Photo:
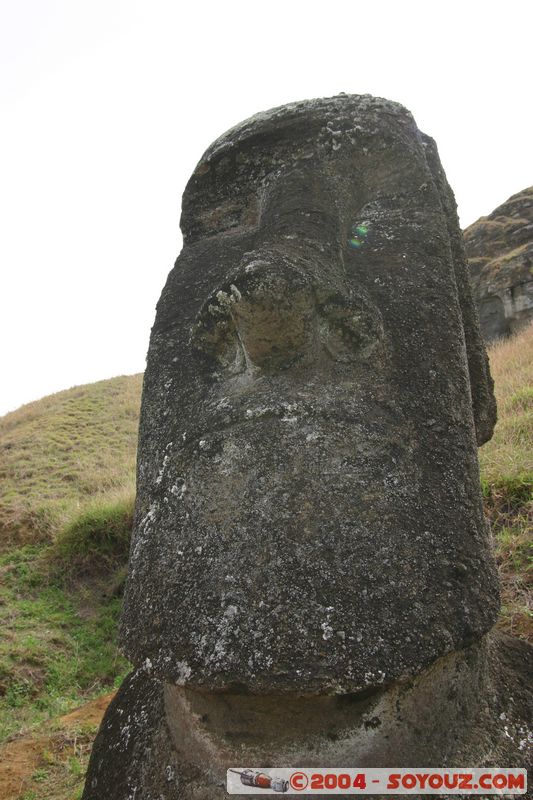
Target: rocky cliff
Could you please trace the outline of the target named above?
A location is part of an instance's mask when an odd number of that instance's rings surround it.
[[[465,230],[464,237],[476,302],[478,307],[482,332],[487,341],[512,334],[533,320],[533,186],[512,196],[488,216],[482,217]]]

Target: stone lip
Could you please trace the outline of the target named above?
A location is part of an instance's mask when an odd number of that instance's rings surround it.
[[[220,800],[225,797],[225,772],[227,767],[245,762],[255,766],[293,766],[298,764],[339,767],[411,767],[415,764],[445,768],[488,765],[533,768],[533,709],[530,680],[533,664],[533,648],[525,642],[496,632],[465,651],[444,657],[417,678],[365,697],[323,697],[287,700],[283,697],[260,698],[197,693],[163,684],[140,668],[128,675],[106,713],[93,747],[82,800],[161,798],[168,800]]]
[[[425,669],[433,661],[482,637],[495,621],[498,608],[497,578],[481,501],[476,443],[490,438],[495,414],[492,386],[470,291],[454,202],[433,142],[418,131],[411,115],[399,105],[368,97],[341,96],[279,108],[241,124],[212,147],[188,183],[183,202],[184,246],[159,300],[145,374],[139,443],[137,511],[122,621],[122,642],[133,663],[170,682],[220,691],[239,686],[248,692],[348,693],[382,686]]]

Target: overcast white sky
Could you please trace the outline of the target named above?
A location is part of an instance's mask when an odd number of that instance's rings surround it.
[[[205,148],[223,131],[255,112],[295,100],[340,93],[371,93],[400,101],[413,112],[420,128],[436,138],[447,175],[455,191],[463,227],[490,211],[510,195],[533,183],[531,57],[533,5],[530,0],[487,1],[337,0],[271,0],[264,2],[137,0],[0,0],[1,117],[0,126],[0,232],[2,382],[0,414],[46,394],[82,383],[143,370],[156,301],[181,245],[178,220],[183,186]]]

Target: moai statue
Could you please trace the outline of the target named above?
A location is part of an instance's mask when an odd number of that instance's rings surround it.
[[[185,189],[181,224],[185,244],[159,300],[145,374],[140,431],[137,508],[121,631],[123,649],[135,666],[108,711],[93,751],[83,800],[178,800],[224,798],[226,769],[239,763],[254,766],[477,766],[503,758],[511,767],[526,763],[519,733],[526,717],[521,661],[527,657],[527,646],[512,641],[504,648],[487,637],[499,613],[498,587],[488,527],[483,517],[476,446],[490,438],[496,416],[492,384],[469,287],[455,205],[433,141],[418,130],[412,116],[401,106],[372,96],[344,96],[296,103],[253,117],[222,136],[204,154]]]

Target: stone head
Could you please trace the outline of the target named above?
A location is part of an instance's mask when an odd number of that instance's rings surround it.
[[[368,96],[345,96],[293,104],[251,118],[217,140],[200,159],[183,197],[183,248],[159,301],[144,380],[138,466],[138,501],[122,627],[124,649],[135,664],[144,663],[164,680],[200,689],[253,692],[344,693],[371,689],[420,671],[440,656],[482,636],[493,624],[497,610],[497,586],[487,527],[482,514],[476,444],[490,437],[494,420],[492,386],[470,293],[455,206],[432,140],[420,133],[411,115],[398,105]]]

